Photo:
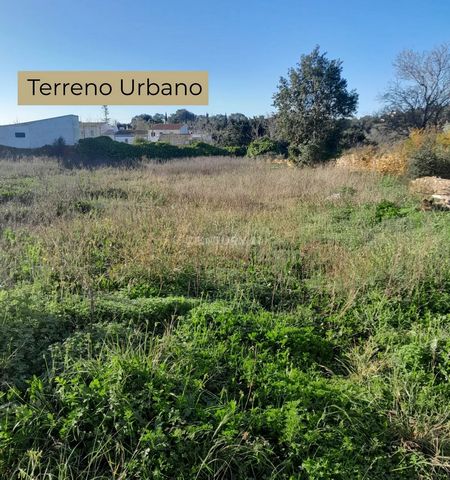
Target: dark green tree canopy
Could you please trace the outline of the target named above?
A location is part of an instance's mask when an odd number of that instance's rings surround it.
[[[356,92],[348,90],[347,82],[342,76],[342,62],[338,60],[331,60],[326,57],[326,53],[321,53],[318,46],[308,55],[303,55],[297,67],[289,69],[287,78],[281,77],[278,89],[274,96],[274,105],[277,109],[276,119],[278,137],[289,142],[300,151],[306,147],[315,150],[317,155],[329,156],[339,141],[339,121],[350,116],[356,111],[358,96]]]
[[[185,123],[194,121],[196,117],[196,115],[186,109],[178,109],[175,113],[170,115],[169,120],[170,123]]]

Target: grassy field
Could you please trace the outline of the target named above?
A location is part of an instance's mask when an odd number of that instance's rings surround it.
[[[171,161],[163,164],[146,163],[135,169],[102,168],[91,171],[62,169],[53,160],[0,161],[0,479],[66,479],[447,479],[450,473],[450,218],[447,212],[420,211],[420,198],[409,193],[405,180],[373,173],[352,173],[332,167],[298,169],[257,160],[219,157]]]

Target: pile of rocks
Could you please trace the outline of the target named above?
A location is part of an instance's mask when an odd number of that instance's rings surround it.
[[[437,177],[420,177],[410,182],[410,189],[414,192],[422,194],[427,196],[422,201],[422,208],[425,210],[450,210],[450,180]]]

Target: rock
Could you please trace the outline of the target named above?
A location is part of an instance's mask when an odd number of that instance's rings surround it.
[[[410,182],[410,187],[411,191],[423,194],[427,194],[428,196],[422,200],[422,210],[439,210],[450,211],[450,180],[437,177],[430,177],[420,177]]]
[[[437,210],[450,211],[450,195],[443,195],[435,194],[427,198],[423,199],[422,204],[422,210]]]
[[[439,209],[450,210],[450,195],[436,195],[436,194],[431,196],[431,199],[434,207]]]
[[[420,177],[410,182],[410,190],[414,192],[419,193],[431,195],[450,195],[450,180],[437,177],[427,176],[429,177]]]

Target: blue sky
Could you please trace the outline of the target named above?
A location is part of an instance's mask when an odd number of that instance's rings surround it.
[[[73,113],[85,120],[97,120],[100,116],[100,107],[48,106],[17,106],[17,70],[209,70],[209,107],[186,107],[197,113],[229,113],[240,112],[250,115],[271,113],[273,95],[280,76],[298,61],[302,53],[309,53],[317,43],[332,58],[341,58],[349,87],[357,90],[360,97],[358,114],[372,113],[379,108],[377,96],[393,76],[392,62],[396,54],[406,47],[421,51],[450,40],[450,0],[370,0],[277,0],[230,0],[226,1],[200,0],[119,1],[113,0],[0,0],[1,14],[0,41],[0,124]],[[138,113],[173,112],[177,107],[125,106],[110,106],[110,114],[113,119],[125,122]]]

